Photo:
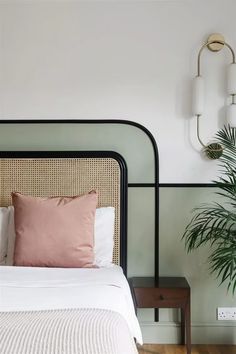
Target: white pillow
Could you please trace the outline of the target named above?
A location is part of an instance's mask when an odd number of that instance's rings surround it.
[[[115,207],[103,207],[96,209],[95,221],[94,238],[94,242],[95,264],[99,267],[110,267],[112,264],[113,253],[114,241],[114,231],[115,211]]]
[[[8,241],[7,244],[7,254],[6,265],[13,265],[14,254],[15,238],[16,237],[15,233],[14,214],[14,209],[13,205],[8,207],[9,211],[9,220],[7,234]]]
[[[114,231],[115,211],[115,207],[104,207],[96,209],[95,219],[94,238],[94,249],[95,257],[94,264],[100,267],[108,267],[112,266],[113,251],[114,241]],[[6,265],[13,265],[14,251],[15,237],[14,214],[14,209],[11,205],[8,209],[10,211],[9,215],[8,232],[5,233],[8,234],[7,256]]]
[[[7,234],[9,219],[9,209],[6,207],[0,207],[0,265],[5,265],[6,261],[7,249],[7,242],[8,234]]]

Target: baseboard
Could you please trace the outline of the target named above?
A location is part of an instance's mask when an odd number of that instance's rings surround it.
[[[231,323],[220,324],[222,323],[192,323],[191,330],[192,340],[192,344],[225,344],[236,345],[236,323]],[[172,322],[162,322],[158,323],[150,322],[140,322],[141,328],[142,330],[144,343],[177,344],[180,342],[180,325]]]

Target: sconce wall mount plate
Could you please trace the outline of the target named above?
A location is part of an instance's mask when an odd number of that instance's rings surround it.
[[[207,42],[209,43],[207,47],[210,50],[214,52],[217,52],[223,49],[225,41],[224,36],[218,33],[213,33],[215,34],[212,34],[208,37]]]

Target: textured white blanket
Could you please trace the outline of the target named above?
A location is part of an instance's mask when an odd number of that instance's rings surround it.
[[[3,354],[138,354],[131,331],[130,330],[124,318],[116,312],[106,310],[82,309],[66,310],[33,311],[27,312],[6,312],[0,313],[0,353]]]
[[[135,313],[129,287],[121,268],[117,266],[103,269],[70,269],[15,267],[0,267],[0,354],[137,354],[134,336],[141,345],[142,341],[141,331]]]
[[[125,319],[133,336],[137,339],[138,343],[142,344],[142,337],[140,327],[136,317],[128,283],[124,276],[121,268],[117,266],[111,268],[89,269],[50,268],[24,267],[9,267],[0,267],[0,312],[14,312],[56,310],[73,309],[101,309],[117,312]]]

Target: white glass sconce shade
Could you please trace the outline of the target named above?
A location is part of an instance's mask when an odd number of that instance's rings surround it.
[[[229,95],[236,95],[236,63],[233,63],[229,65],[227,69],[227,90]]]
[[[192,104],[193,114],[199,116],[203,114],[204,108],[204,81],[202,77],[201,76],[197,76],[194,78],[193,85],[193,91]]]
[[[229,124],[232,128],[236,128],[236,104],[232,104],[227,107],[227,120]]]

